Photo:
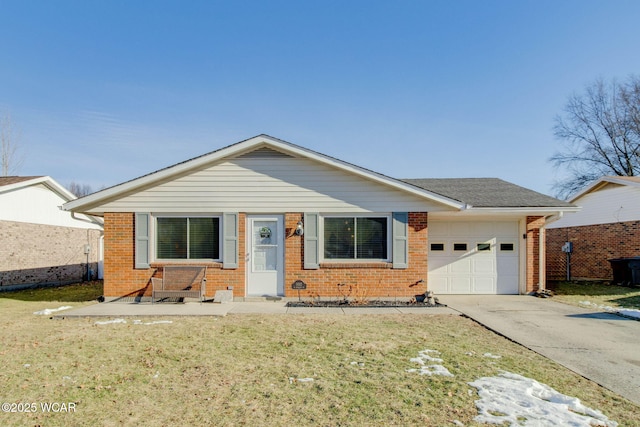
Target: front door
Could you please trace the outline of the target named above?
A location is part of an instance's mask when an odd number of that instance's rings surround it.
[[[247,217],[248,224],[247,243],[247,296],[284,296],[284,226],[283,215],[253,215]]]

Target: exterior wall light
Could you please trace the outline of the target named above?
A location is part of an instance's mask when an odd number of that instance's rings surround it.
[[[304,233],[303,225],[302,221],[298,221],[295,231],[295,234],[299,236],[302,236]]]

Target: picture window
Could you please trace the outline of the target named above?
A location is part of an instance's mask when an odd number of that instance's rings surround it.
[[[156,259],[220,259],[220,218],[214,217],[157,217],[156,222]]]
[[[388,260],[388,240],[389,226],[387,217],[324,217],[324,253],[325,259],[349,259]]]

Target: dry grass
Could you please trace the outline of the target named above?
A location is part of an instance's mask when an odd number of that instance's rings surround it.
[[[610,306],[615,308],[620,307],[640,309],[640,288],[636,287],[626,287],[599,283],[581,282],[561,282],[549,285],[549,288],[555,293],[554,300],[565,303],[580,306],[580,301],[588,301],[595,304],[605,306]]]
[[[627,426],[640,426],[637,419],[638,407],[612,393],[523,348],[488,331],[467,319],[455,316],[407,315],[238,315],[221,318],[174,317],[171,324],[136,325],[130,320],[125,324],[96,325],[94,318],[54,320],[31,313],[46,308],[56,308],[58,304],[0,299],[4,330],[0,340],[0,354],[6,367],[0,372],[2,402],[75,402],[76,413],[0,413],[0,426],[40,425],[53,426],[99,425],[108,426],[231,425],[403,425],[447,426],[458,420],[469,426],[474,426],[476,392],[466,383],[505,370],[531,377],[571,396],[579,397],[586,405],[604,412],[609,418]],[[456,377],[427,377],[406,371],[417,366],[408,360],[426,348],[440,351],[444,364]],[[485,353],[501,355],[500,360],[481,357]],[[296,381],[313,377],[313,382]]]

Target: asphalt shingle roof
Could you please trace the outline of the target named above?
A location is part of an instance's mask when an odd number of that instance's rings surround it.
[[[470,205],[474,207],[511,208],[521,207],[525,208],[534,207],[556,207],[560,208],[573,207],[574,205],[566,202],[508,182],[497,178],[449,178],[441,179],[435,178],[433,179],[402,179],[402,181],[429,191]]]
[[[0,177],[0,187],[3,186],[10,185],[18,183],[25,181],[28,181],[36,178],[40,178],[40,176],[3,176],[5,177]]]

